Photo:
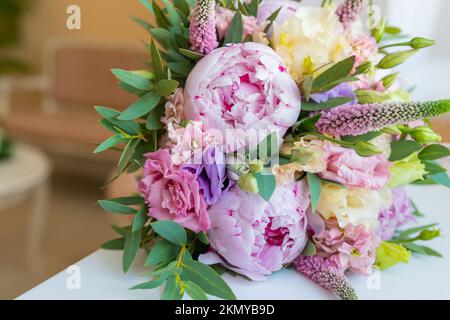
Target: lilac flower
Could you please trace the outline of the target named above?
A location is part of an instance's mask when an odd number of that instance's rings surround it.
[[[450,111],[450,100],[439,100],[441,101],[423,102],[409,102],[377,103],[361,105],[359,104],[354,105],[340,106],[326,111],[322,111],[320,119],[316,124],[316,127],[319,132],[335,136],[360,135],[390,126],[398,124],[404,124],[419,119],[434,117]]]
[[[378,231],[380,236],[382,240],[390,240],[394,235],[396,230],[403,225],[407,223],[416,220],[412,214],[413,208],[410,201],[404,188],[398,188],[392,190],[392,198],[393,202],[391,206],[387,209],[381,212],[380,213],[378,219],[380,224]]]
[[[333,262],[328,259],[318,255],[309,257],[300,256],[294,263],[298,272],[300,272],[323,288],[329,291],[344,300],[357,300],[358,298],[356,292],[349,283],[343,273],[335,266]]]
[[[351,24],[355,22],[358,16],[361,12],[363,8],[363,0],[346,0],[342,5],[338,7],[336,13],[339,17],[339,19],[342,23],[343,24],[345,29],[346,29],[350,28]]]
[[[204,151],[202,159],[202,164],[192,164],[184,165],[182,168],[196,174],[198,182],[203,193],[205,200],[208,205],[213,205],[220,199],[223,194],[227,192],[230,187],[234,185],[234,181],[228,180],[227,174],[225,156],[218,148],[210,147]]]
[[[218,45],[216,30],[216,18],[214,8],[215,4],[215,0],[198,0],[195,9],[191,16],[190,27],[190,35],[189,39],[191,44],[191,49],[196,52],[203,54],[207,54],[219,46]]]
[[[352,98],[352,101],[343,105],[353,104],[357,103],[356,95],[355,94],[350,84],[346,83],[343,83],[328,91],[321,93],[316,93],[311,95],[311,99],[318,103],[326,102],[327,101],[334,98],[345,97]]]

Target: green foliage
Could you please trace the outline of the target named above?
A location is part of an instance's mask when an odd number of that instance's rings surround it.
[[[352,56],[337,63],[326,70],[313,80],[312,88],[312,92],[323,92],[328,91],[332,89],[341,83],[351,81],[357,80],[359,78],[351,77],[350,75],[354,67],[355,60],[355,56]]]
[[[183,227],[176,223],[171,221],[156,221],[151,224],[152,229],[159,235],[163,238],[171,242],[176,245],[185,245],[187,241],[187,236],[185,231]]]
[[[265,174],[259,173],[254,174],[254,175],[256,179],[258,188],[258,192],[259,194],[264,200],[269,201],[276,187],[276,181],[274,176],[275,175],[267,173]]]
[[[229,28],[223,42],[224,44],[235,43],[241,43],[243,36],[243,20],[242,15],[240,12],[236,12],[232,20]]]
[[[316,212],[318,205],[320,197],[321,192],[322,180],[316,175],[311,173],[307,173],[307,180],[310,192],[311,203],[311,207],[313,212]]]

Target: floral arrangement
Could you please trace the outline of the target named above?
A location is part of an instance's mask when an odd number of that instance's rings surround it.
[[[441,184],[450,188],[450,179],[437,160],[450,154],[447,148],[439,144],[440,138],[431,128],[427,119],[450,111],[450,101],[410,102],[410,93],[392,70],[422,49],[433,45],[435,41],[417,37],[404,42],[402,31],[369,13],[370,31],[362,24],[363,0],[347,0],[337,4],[328,0],[311,8],[294,1],[266,0],[237,1],[187,0],[163,1],[165,7],[141,0],[155,18],[156,26],[134,17],[153,36],[148,48],[151,55],[151,71],[112,70],[123,89],[138,96],[137,101],[122,112],[107,107],[95,107],[102,118],[100,124],[115,134],[96,148],[96,153],[112,148],[121,152],[116,178],[124,173],[138,173],[139,188],[133,196],[98,201],[106,211],[134,216],[130,227],[113,227],[120,237],[104,244],[102,248],[123,250],[123,270],[127,273],[140,247],[147,252],[146,266],[152,269],[148,281],[131,289],[152,289],[164,285],[162,299],[180,299],[186,294],[195,299],[205,299],[210,295],[225,299],[237,298],[220,275],[224,270],[260,282],[276,271],[290,267],[343,299],[357,299],[357,294],[346,279],[346,273],[367,274],[409,261],[412,254],[441,256],[423,243],[441,235],[436,225],[421,226],[406,230],[402,227],[409,222],[416,222],[421,215],[403,189],[406,184]]]

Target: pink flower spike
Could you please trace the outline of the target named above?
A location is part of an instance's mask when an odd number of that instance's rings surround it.
[[[190,33],[189,39],[191,44],[191,49],[196,52],[203,54],[207,54],[219,46],[218,45],[216,30],[216,15],[214,10],[215,2],[214,0],[198,0],[195,9],[191,16],[190,27],[189,29]]]
[[[356,20],[358,16],[361,12],[363,8],[363,0],[347,0],[340,6],[339,6],[336,12],[345,29],[349,29],[351,26]]]

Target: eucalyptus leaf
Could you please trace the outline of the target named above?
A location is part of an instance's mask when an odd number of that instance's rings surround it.
[[[151,86],[151,82],[149,80],[142,76],[138,74],[128,71],[120,69],[112,69],[112,73],[121,81],[135,88],[146,91],[146,90],[150,90]]]
[[[199,60],[205,56],[201,54],[187,49],[181,48],[180,47],[179,51],[182,55],[190,59],[195,60]]]
[[[137,211],[133,208],[127,206],[116,202],[111,200],[99,200],[98,203],[103,209],[109,212],[123,214],[135,214]]]
[[[168,96],[172,94],[178,87],[179,83],[177,81],[173,80],[163,79],[158,82],[155,86],[154,91],[155,93],[161,96]]]
[[[123,138],[122,135],[116,135],[109,138],[103,142],[96,148],[94,152],[95,154],[103,152],[121,143],[126,143],[127,141],[127,139]]]
[[[134,103],[123,112],[118,118],[120,120],[133,120],[145,115],[151,111],[157,106],[161,99],[161,96],[154,92],[149,92],[143,96]]]
[[[101,248],[107,250],[123,250],[125,243],[125,239],[123,238],[119,238],[111,240],[110,240],[106,242],[101,245]]]
[[[336,98],[332,98],[324,102],[319,103],[309,102],[303,102],[301,106],[301,110],[304,111],[320,111],[325,110],[345,104],[353,101],[353,98],[349,97],[338,97]]]
[[[176,245],[185,245],[187,241],[187,237],[185,229],[177,223],[167,220],[162,221],[158,221],[151,223],[151,226],[154,231],[163,238],[171,242]]]
[[[157,288],[161,286],[166,280],[166,278],[161,276],[150,281],[133,286],[130,290],[151,289]]]
[[[147,205],[144,205],[138,210],[133,221],[132,228],[132,232],[135,232],[142,229],[147,221],[149,220],[148,212],[148,208]]]
[[[310,192],[311,203],[311,207],[313,212],[316,212],[318,205],[320,197],[321,191],[321,186],[322,182],[320,178],[315,174],[311,173],[307,173],[307,180]]]
[[[190,281],[188,281],[184,283],[185,287],[185,292],[194,300],[208,300],[208,298],[204,291],[197,285],[194,283]]]
[[[164,64],[162,60],[160,52],[156,45],[154,41],[152,40],[150,44],[150,49],[152,64],[154,70],[156,75],[157,80],[165,79],[166,77],[166,73],[164,69]]]
[[[141,239],[142,235],[142,229],[135,232],[133,232],[130,230],[125,238],[124,250],[123,255],[123,269],[124,273],[127,273],[133,262],[134,261],[140,246]]]
[[[232,20],[227,32],[223,43],[225,44],[234,43],[241,43],[243,36],[243,20],[242,15],[240,12],[236,12]]]
[[[158,106],[149,113],[147,117],[146,124],[146,128],[149,130],[156,130],[161,129],[163,128],[163,124],[161,123],[161,119],[164,115],[165,111],[165,109],[163,105],[159,106]]]
[[[162,300],[181,300],[183,296],[181,292],[181,289],[178,284],[175,277],[173,276],[172,276],[168,278],[166,286],[162,296],[161,297]]]
[[[149,253],[145,262],[145,266],[160,265],[169,262],[169,260],[175,260],[181,248],[178,246],[164,239],[162,239],[153,247]]]
[[[391,155],[389,159],[391,161],[397,161],[401,160],[422,149],[422,146],[418,143],[414,141],[406,140],[399,140],[397,141],[393,141],[391,144]]]
[[[119,160],[117,168],[117,172],[116,175],[119,176],[124,172],[126,168],[129,164],[132,158],[134,152],[140,141],[139,139],[131,139],[126,146]]]

